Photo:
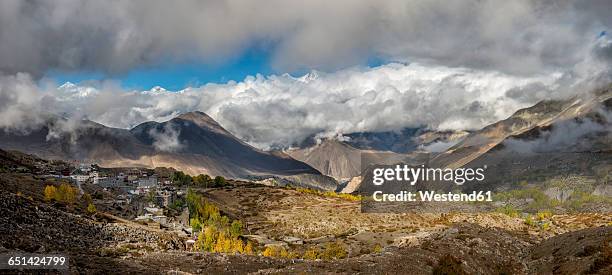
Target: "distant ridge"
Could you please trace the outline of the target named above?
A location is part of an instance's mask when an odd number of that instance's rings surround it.
[[[214,176],[218,175],[235,178],[243,178],[254,175],[289,175],[308,174],[321,175],[317,170],[304,163],[283,155],[262,151],[251,146],[235,137],[209,116],[202,112],[188,112],[180,115],[166,122],[145,122],[129,130],[112,128],[93,122],[85,120],[78,122],[78,126],[73,129],[60,130],[66,119],[54,117],[38,128],[26,133],[0,132],[0,148],[25,152],[52,159],[95,161],[106,167],[134,166],[149,167],[171,167],[192,174],[206,173]]]

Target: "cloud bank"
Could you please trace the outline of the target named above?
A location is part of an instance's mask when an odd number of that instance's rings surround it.
[[[43,0],[21,1],[0,1],[0,99],[0,128],[12,131],[27,131],[43,122],[50,114],[89,119],[111,127],[129,128],[145,121],[165,121],[185,112],[197,110],[206,112],[232,133],[261,148],[292,146],[310,136],[339,136],[351,132],[392,130],[425,125],[434,129],[475,129],[506,117],[518,109],[545,99],[564,97],[610,83],[612,55],[612,44],[607,31],[612,24],[609,1],[438,1],[267,1],[265,6],[256,1],[178,1],[168,8],[167,1],[109,1]],[[130,91],[113,82],[94,82],[78,85],[68,83],[61,86],[40,77],[50,70],[91,71],[118,74],[137,68],[195,60],[212,64],[227,62],[240,56],[247,48],[261,48],[272,57],[272,65],[280,72],[316,67],[333,73],[314,71],[300,78],[289,75],[251,76],[242,81],[205,85],[174,92],[156,88],[149,91]],[[373,57],[399,61],[374,68],[354,67]]]
[[[0,94],[6,107],[0,110],[3,128],[23,131],[44,120],[46,114],[63,114],[78,119],[85,118],[111,127],[130,128],[146,121],[166,121],[182,113],[197,110],[206,112],[228,130],[251,144],[264,149],[291,146],[311,136],[336,136],[353,132],[398,130],[407,127],[427,126],[433,129],[476,129],[505,118],[520,108],[529,106],[540,100],[572,95],[578,90],[586,91],[601,77],[599,73],[578,79],[578,71],[521,77],[496,72],[470,69],[393,63],[374,68],[355,67],[327,74],[314,71],[298,78],[287,74],[264,77],[260,75],[247,77],[244,81],[205,85],[173,92],[157,87],[148,91],[126,91],[111,83],[102,82],[92,86],[79,86],[68,83],[56,88],[51,84],[40,85],[25,75],[3,79]],[[177,149],[175,145],[163,143],[164,148]],[[597,66],[588,66],[591,70]]]
[[[612,18],[608,12],[612,7],[608,0],[580,1],[576,0],[548,1],[524,0],[507,1],[483,0],[446,1],[442,0],[420,1],[389,0],[289,1],[285,0],[257,1],[208,1],[186,0],[170,3],[162,0],[121,0],[99,1],[59,0],[0,0],[0,71],[9,74],[26,72],[38,77],[50,69],[69,70],[93,70],[115,74],[137,67],[153,66],[163,62],[199,61],[214,64],[234,59],[248,48],[260,48],[272,55],[272,66],[281,72],[304,68],[330,70],[361,64],[373,57],[391,60],[480,69],[492,69],[506,73],[527,74],[547,72],[570,68],[581,60],[590,43],[602,32],[611,30]]]
[[[599,142],[600,146],[606,148],[612,144],[612,130],[612,111],[604,108],[599,108],[596,112],[599,117],[590,117],[580,120],[567,120],[556,123],[552,129],[548,129],[540,132],[540,137],[533,139],[522,139],[512,138],[505,140],[503,144],[510,150],[525,154],[541,153],[546,152],[580,152],[586,149],[582,148],[590,148],[597,147]]]

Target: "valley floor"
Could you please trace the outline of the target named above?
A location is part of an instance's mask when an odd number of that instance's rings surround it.
[[[28,194],[26,188],[22,193],[15,190],[20,187],[4,181],[0,193],[0,253],[11,251],[46,253],[57,251],[70,254],[71,273],[184,273],[220,274],[225,273],[323,273],[366,274],[389,273],[412,274],[566,274],[594,273],[607,274],[612,273],[612,214],[596,214],[555,215],[545,218],[549,225],[545,228],[499,213],[464,214],[365,214],[360,212],[359,202],[286,188],[271,187],[241,181],[224,188],[196,190],[219,207],[224,214],[243,221],[246,226],[244,237],[259,243],[261,252],[264,245],[280,246],[301,256],[308,249],[323,247],[329,243],[337,243],[346,248],[347,258],[332,260],[310,260],[252,255],[240,255],[185,251],[182,239],[168,233],[125,221],[92,218],[60,205],[45,202]],[[30,182],[31,190],[37,183]]]

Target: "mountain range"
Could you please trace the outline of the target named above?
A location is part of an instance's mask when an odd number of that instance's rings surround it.
[[[356,189],[360,182],[361,154],[367,154],[369,158],[368,163],[387,164],[402,162],[409,164],[424,164],[430,167],[457,168],[462,167],[487,167],[487,180],[481,184],[494,185],[512,184],[522,180],[551,178],[560,175],[569,176],[576,175],[603,178],[612,174],[612,89],[606,88],[596,92],[561,100],[544,100],[532,106],[518,110],[508,118],[494,123],[475,131],[436,131],[424,129],[407,130],[391,133],[361,133],[353,134],[343,140],[335,139],[323,139],[311,146],[285,151],[289,155],[310,165],[325,174],[333,177],[342,182],[348,182],[350,192]],[[470,188],[485,190],[478,184],[469,184]],[[382,157],[376,158],[376,154],[387,153]],[[396,140],[399,145],[394,147],[392,140]],[[403,148],[392,153],[393,149]],[[411,148],[406,154],[405,148]]]
[[[608,88],[563,100],[547,100],[517,111],[508,118],[475,131],[436,131],[425,128],[407,128],[402,131],[350,133],[341,138],[311,139],[292,149],[271,152],[260,150],[234,136],[203,112],[188,112],[165,122],[145,122],[131,129],[111,128],[88,120],[74,121],[55,116],[37,128],[24,132],[6,131],[0,132],[0,148],[22,151],[50,159],[90,161],[109,167],[141,166],[146,167],[171,167],[192,174],[204,173],[235,178],[257,178],[290,176],[300,182],[318,182],[327,189],[333,189],[333,180],[346,183],[360,175],[363,154],[377,158],[373,161],[387,164],[398,162],[450,168],[487,165],[494,170],[493,177],[503,181],[536,169],[552,174],[562,171],[585,174],[604,173],[609,170],[612,162],[612,91]]]
[[[278,152],[266,152],[253,147],[237,138],[227,131],[209,116],[201,112],[189,112],[165,122],[145,122],[129,130],[112,128],[87,120],[82,120],[75,123],[62,118],[52,117],[44,124],[27,132],[0,132],[0,147],[33,154],[50,159],[74,160],[95,162],[107,167],[124,167],[131,166],[154,167],[171,167],[192,174],[202,173],[237,178],[242,178],[252,175],[278,175],[282,176],[303,174],[320,175],[317,170],[304,163]]]
[[[562,175],[576,175],[605,177],[612,172],[612,89],[608,88],[597,92],[563,100],[550,100],[542,101],[533,106],[519,110],[507,119],[494,123],[468,135],[461,141],[444,152],[435,155],[428,164],[435,167],[488,167],[488,184],[514,181],[536,177],[544,178]]]

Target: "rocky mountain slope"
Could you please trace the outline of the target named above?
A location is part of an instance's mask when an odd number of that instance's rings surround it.
[[[387,164],[401,161],[406,163],[419,164],[426,162],[430,154],[446,150],[467,136],[468,132],[462,131],[437,131],[420,128],[407,128],[400,131],[374,132],[361,132],[344,135],[342,140],[335,138],[316,139],[312,137],[298,147],[283,151],[295,159],[306,163],[315,168],[324,174],[341,181],[350,180],[360,175],[362,159],[366,158],[368,163]]]
[[[361,174],[361,166],[362,158],[366,158],[377,163],[385,163],[403,161],[412,161],[410,155],[391,152],[360,149],[354,147],[345,142],[339,141],[335,139],[326,139],[313,146],[300,149],[295,149],[284,151],[290,156],[296,159],[304,162],[315,168],[324,174],[332,177],[338,180],[348,180]]]
[[[609,180],[612,173],[612,90],[608,88],[597,92],[565,100],[543,101],[531,107],[520,110],[507,119],[500,121],[468,135],[465,139],[446,151],[435,156],[428,164],[433,167],[486,167],[485,181],[472,183],[463,186],[467,191],[478,190],[515,189],[519,183],[526,183],[549,190],[562,190],[568,194],[577,191],[601,195],[609,194]],[[559,184],[567,179],[572,179],[570,183]]]
[[[406,128],[396,131],[366,132],[359,132],[343,135],[348,138],[345,142],[350,145],[356,148],[368,150],[385,151],[390,151],[398,153],[407,153],[416,150],[419,145],[414,138],[425,130],[422,128]]]
[[[130,130],[112,128],[86,120],[75,122],[59,118],[52,118],[44,125],[26,132],[0,132],[0,148],[17,150],[38,155],[44,158],[70,160],[85,160],[95,162],[107,167],[134,166],[151,167],[171,167],[192,174],[206,173],[213,176],[218,175],[237,178],[253,175],[276,175],[321,174],[306,164],[281,154],[267,152],[259,150],[239,140],[204,113],[192,111],[164,123],[146,122],[137,126]]]
[[[382,151],[389,151],[399,153],[408,153],[420,150],[422,151],[437,152],[444,150],[458,142],[469,133],[461,130],[454,131],[450,130],[444,131],[439,131],[428,129],[424,127],[419,128],[407,128],[397,131],[367,132],[357,132],[344,135],[347,139],[345,143],[359,149]]]
[[[549,100],[540,102],[534,106],[519,110],[507,119],[492,124],[470,134],[463,140],[448,150],[434,157],[430,162],[430,166],[455,168],[467,165],[479,158],[482,160],[493,149],[501,149],[502,146],[513,147],[511,152],[505,152],[508,156],[514,153],[528,153],[531,142],[531,146],[537,146],[536,142],[541,142],[541,150],[531,151],[530,153],[560,152],[591,151],[591,152],[612,150],[612,144],[610,137],[611,128],[610,109],[612,94],[611,87],[597,92],[575,97],[565,100]],[[535,141],[541,136],[545,140]]]
[[[347,144],[336,140],[326,140],[310,148],[290,150],[286,151],[287,154],[296,159],[307,163],[326,175],[339,179],[346,179],[360,174],[360,160],[362,151]]]

